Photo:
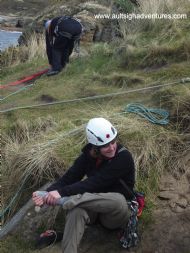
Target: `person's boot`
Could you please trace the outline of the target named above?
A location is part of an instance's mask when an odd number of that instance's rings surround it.
[[[52,76],[57,74],[61,71],[55,70],[50,70],[47,72],[47,76]]]
[[[41,249],[48,246],[52,245],[57,242],[61,241],[63,237],[63,233],[61,232],[57,232],[54,230],[48,230],[46,231],[36,238],[35,248],[37,249]]]

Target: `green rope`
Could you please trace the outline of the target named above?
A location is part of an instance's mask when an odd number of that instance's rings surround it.
[[[169,123],[169,118],[168,120],[169,114],[169,112],[165,110],[161,109],[147,108],[141,104],[137,103],[131,103],[133,104],[128,104],[124,109],[125,112],[130,112],[135,113],[143,117],[148,120],[152,123],[156,124],[165,125]]]
[[[3,212],[0,212],[0,218],[3,219],[5,215],[8,211],[10,211],[19,195],[21,193],[22,189],[29,177],[27,174],[24,179],[19,188],[13,197],[10,201],[8,205],[1,211]]]
[[[14,92],[9,94],[10,95],[8,95],[4,97],[0,98],[0,102],[4,101],[5,100],[11,96],[12,96],[19,93],[24,90],[28,89],[28,88],[33,86],[34,84],[33,82],[32,84],[25,86]]]

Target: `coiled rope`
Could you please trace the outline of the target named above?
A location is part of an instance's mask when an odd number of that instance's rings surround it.
[[[148,108],[139,103],[130,103],[132,104],[128,104],[124,109],[125,112],[128,112],[135,113],[143,117],[152,123],[155,124],[165,125],[169,123],[169,118],[168,120],[169,115],[169,112],[165,110],[161,109]]]

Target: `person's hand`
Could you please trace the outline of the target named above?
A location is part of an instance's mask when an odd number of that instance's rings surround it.
[[[37,192],[33,192],[32,197],[32,199],[34,203],[36,206],[40,206],[44,205],[45,201],[44,203],[44,198],[40,196],[37,195]]]
[[[47,192],[49,193],[44,197],[44,200],[47,205],[51,205],[53,206],[57,204],[57,200],[61,198],[61,196],[58,191],[54,190],[54,191]]]

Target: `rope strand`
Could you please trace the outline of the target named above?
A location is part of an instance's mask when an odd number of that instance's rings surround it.
[[[93,100],[105,98],[112,97],[120,95],[142,91],[163,87],[169,86],[170,85],[174,85],[180,83],[185,83],[190,82],[190,78],[184,78],[174,82],[163,84],[152,86],[146,87],[130,90],[118,92],[106,94],[104,95],[99,95],[87,97],[81,98],[72,99],[59,101],[47,103],[43,103],[34,105],[30,105],[17,107],[13,107],[8,109],[2,110],[0,110],[0,113],[4,113],[17,110],[24,109],[31,109],[39,107],[54,105],[70,103]]]

